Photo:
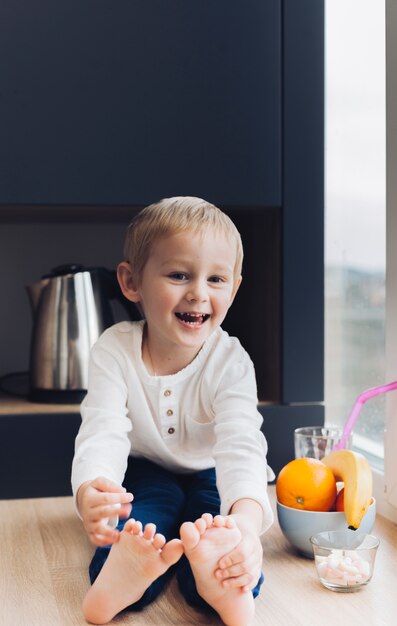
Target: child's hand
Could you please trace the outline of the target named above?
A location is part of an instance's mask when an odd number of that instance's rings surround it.
[[[82,517],[84,526],[91,542],[97,546],[103,546],[117,542],[119,537],[119,531],[115,530],[108,525],[108,520],[116,515],[122,518],[129,517],[132,507],[130,503],[133,499],[133,494],[126,492],[125,488],[110,480],[102,477],[98,477],[95,479],[82,484],[79,489],[77,495],[77,503],[79,511]]]
[[[218,568],[215,572],[216,578],[222,582],[222,586],[229,588],[235,588],[240,587],[245,591],[252,590],[257,584],[261,574],[263,555],[263,549],[258,534],[249,522],[238,515],[233,516],[242,534],[241,542],[230,552],[222,557],[218,563]]]

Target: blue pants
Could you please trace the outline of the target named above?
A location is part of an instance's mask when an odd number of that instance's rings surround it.
[[[134,494],[133,508],[131,517],[142,522],[143,526],[150,522],[155,524],[158,532],[163,534],[167,541],[178,536],[180,525],[185,521],[194,521],[207,511],[214,516],[220,513],[220,499],[216,485],[215,472],[213,468],[190,474],[175,474],[145,459],[130,458],[124,482],[126,489]],[[154,581],[139,600],[128,608],[132,610],[140,610],[153,601],[163,589],[175,571],[181,593],[192,607],[211,613],[215,611],[197,594],[195,582],[189,562],[183,554],[181,559],[164,574]],[[111,546],[97,548],[89,568],[91,584],[96,579],[109,553]],[[258,595],[263,579],[263,574],[252,592],[254,597]],[[126,521],[121,519],[117,528],[121,531]]]

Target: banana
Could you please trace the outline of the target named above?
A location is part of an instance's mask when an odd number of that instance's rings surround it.
[[[359,527],[363,517],[368,510],[372,495],[372,472],[367,460],[362,454],[348,450],[337,450],[324,457],[321,461],[330,468],[336,479],[344,482],[344,508],[346,518],[349,528],[355,530]]]

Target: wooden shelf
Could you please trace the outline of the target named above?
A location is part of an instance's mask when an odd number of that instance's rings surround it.
[[[34,403],[22,398],[12,396],[3,394],[0,394],[0,415],[19,415],[40,414],[63,413],[79,413],[80,408],[80,404],[50,404]]]

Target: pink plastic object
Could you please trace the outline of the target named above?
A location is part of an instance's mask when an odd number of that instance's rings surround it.
[[[334,446],[333,450],[337,450],[344,449],[346,445],[346,442],[350,435],[358,418],[364,403],[368,400],[374,397],[393,390],[397,390],[397,380],[388,384],[366,390],[358,396],[354,404],[351,412],[346,422],[340,441]]]

